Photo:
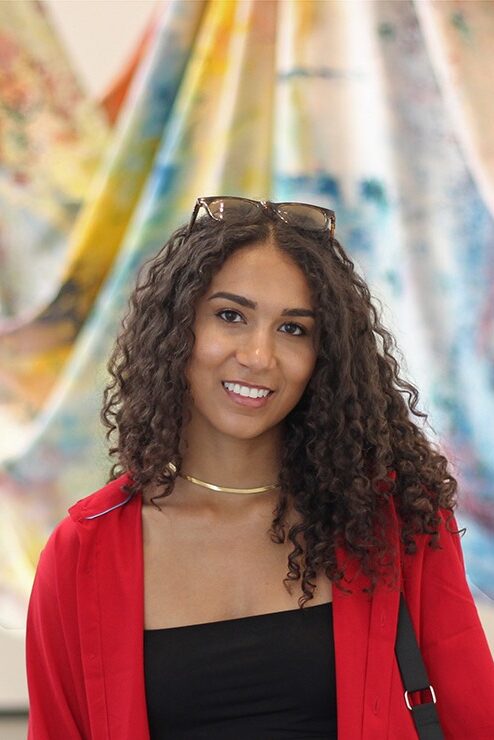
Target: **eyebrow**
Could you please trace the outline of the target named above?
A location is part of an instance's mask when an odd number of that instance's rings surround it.
[[[256,302],[243,296],[223,291],[219,291],[210,296],[207,300],[211,300],[217,298],[223,298],[231,301],[248,308],[254,309],[258,306]],[[280,315],[286,316],[309,317],[315,319],[315,313],[313,310],[304,308],[284,308]]]

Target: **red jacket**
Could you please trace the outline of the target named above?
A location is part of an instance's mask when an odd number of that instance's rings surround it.
[[[121,489],[125,475],[69,508],[70,515],[57,526],[41,555],[30,601],[27,626],[27,667],[30,698],[29,740],[149,740],[145,695],[143,656],[144,609],[141,495],[129,499]],[[437,700],[437,706],[447,740],[492,740],[494,736],[494,665],[465,576],[459,537],[441,527],[442,550],[428,548],[426,535],[417,537],[418,553],[402,558],[405,594]],[[359,573],[353,567],[352,595],[347,595],[337,588],[333,590],[333,614],[337,686],[338,738],[344,740],[417,740],[412,720],[404,702],[403,690],[394,654],[399,592],[384,586],[378,587],[371,599],[359,591]],[[340,563],[345,554],[339,551]]]

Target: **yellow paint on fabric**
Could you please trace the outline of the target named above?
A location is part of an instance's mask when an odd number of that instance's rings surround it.
[[[270,174],[269,153],[272,133],[273,79],[276,9],[275,2],[256,3],[249,0],[241,2],[209,2],[193,49],[177,103],[177,115],[184,124],[174,152],[168,154],[180,172],[180,184],[175,191],[188,197],[186,208],[190,209],[190,193],[235,192],[240,195],[257,194],[261,196],[269,190]]]
[[[9,386],[18,388],[20,395],[17,401],[27,404],[33,413],[43,404],[54,385],[73,347],[74,340],[88,314],[121,246],[151,170],[163,131],[158,129],[155,135],[141,133],[142,120],[133,120],[121,131],[117,130],[114,142],[105,161],[100,163],[100,171],[87,193],[87,202],[73,226],[58,293],[32,321],[3,331],[0,346],[1,361],[8,379]],[[71,171],[66,161],[64,169]]]

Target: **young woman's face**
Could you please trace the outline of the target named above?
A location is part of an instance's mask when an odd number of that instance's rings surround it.
[[[299,401],[313,372],[316,360],[314,308],[308,284],[302,271],[294,261],[271,244],[257,243],[238,249],[224,264],[197,305],[194,331],[196,339],[186,373],[192,396],[191,410],[193,422],[204,427],[205,432],[216,432],[242,439],[251,439],[276,428]]]

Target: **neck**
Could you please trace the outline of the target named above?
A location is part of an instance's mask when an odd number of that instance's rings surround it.
[[[278,432],[253,439],[241,439],[213,433],[201,434],[190,424],[182,440],[182,472],[204,481],[223,487],[238,488],[254,488],[276,483],[278,479],[280,464],[280,441]],[[273,504],[278,498],[280,489],[274,489],[262,493],[242,496],[224,492],[212,491],[177,477],[174,493],[188,505],[203,508],[213,513],[218,513],[268,507],[272,510]]]

